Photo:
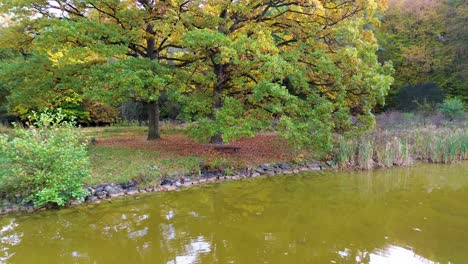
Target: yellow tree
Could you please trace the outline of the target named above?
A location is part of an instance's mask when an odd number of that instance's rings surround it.
[[[187,100],[198,102],[186,108],[186,115],[199,121],[192,129],[192,134],[197,138],[217,143],[245,136],[251,136],[274,121],[279,132],[298,146],[312,146],[322,150],[330,149],[332,131],[351,129],[350,116],[356,115],[358,127],[364,129],[372,125],[373,119],[370,111],[377,101],[382,102],[392,79],[389,75],[391,67],[379,64],[375,53],[378,47],[372,32],[375,23],[374,12],[378,7],[374,1],[208,1],[190,1],[184,24],[188,30],[183,39],[183,44],[188,52],[184,56],[193,60],[188,66],[194,89]]]

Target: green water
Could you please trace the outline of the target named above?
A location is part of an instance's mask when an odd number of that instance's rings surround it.
[[[193,188],[184,191],[143,195],[138,198],[130,197],[101,204],[25,215],[3,216],[0,220],[0,263],[228,263],[468,263],[468,163],[460,165],[419,165],[412,168],[402,168],[371,172],[355,172],[319,174],[315,173],[246,180]]]

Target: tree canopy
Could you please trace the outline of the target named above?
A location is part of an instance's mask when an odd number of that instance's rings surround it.
[[[185,67],[191,75],[190,82],[193,88],[185,100],[196,104],[185,104],[187,117],[198,121],[191,131],[196,138],[219,142],[252,135],[268,125],[274,120],[278,131],[297,146],[313,146],[317,149],[326,149],[330,147],[332,130],[351,130],[350,115],[357,116],[359,129],[367,129],[373,125],[371,110],[377,102],[382,102],[392,79],[390,66],[378,63],[375,53],[378,47],[372,32],[376,22],[374,15],[378,5],[372,1],[234,1],[230,2],[208,1],[205,7],[196,6],[188,11],[188,30],[183,37],[183,46],[189,51],[182,56],[192,62]]]

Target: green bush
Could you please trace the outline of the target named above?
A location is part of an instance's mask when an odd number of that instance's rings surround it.
[[[32,202],[38,206],[50,203],[62,206],[72,199],[82,199],[88,192],[82,188],[83,182],[89,175],[89,161],[86,144],[80,142],[80,136],[73,122],[65,121],[65,116],[60,109],[56,114],[48,112],[33,116],[34,123],[27,128],[16,126],[13,136],[0,135],[0,191],[11,196],[19,196],[24,197],[24,202]]]
[[[453,98],[449,98],[445,99],[441,105],[440,110],[445,115],[452,120],[457,117],[463,116],[464,112],[464,104],[459,98],[455,97]]]

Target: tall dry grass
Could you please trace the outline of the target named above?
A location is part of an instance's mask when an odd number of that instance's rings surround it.
[[[363,135],[355,137],[345,137],[341,136],[337,138],[337,147],[335,150],[335,158],[339,167],[346,168],[372,169],[378,167],[387,167],[408,165],[412,164],[415,160],[436,163],[450,163],[468,159],[468,127],[465,119],[458,120],[455,122],[448,122],[439,116],[424,119],[416,114],[412,114],[396,113],[395,112],[386,114],[377,118],[378,122],[377,128],[373,131]]]

